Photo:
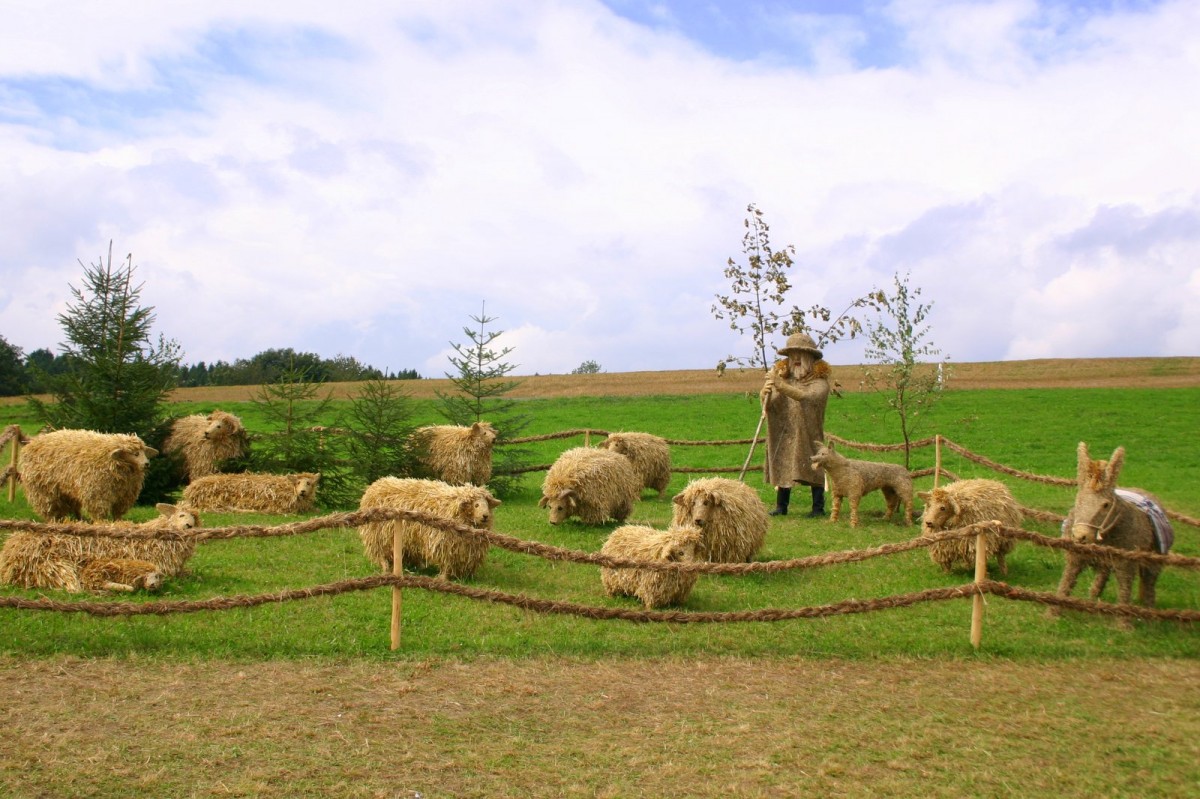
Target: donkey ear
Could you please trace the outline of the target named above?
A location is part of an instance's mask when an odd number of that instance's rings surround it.
[[[1081,485],[1085,484],[1088,478],[1091,461],[1086,443],[1081,441],[1077,447],[1077,483]]]
[[[1125,455],[1125,451],[1123,447],[1117,447],[1114,451],[1105,470],[1104,479],[1105,484],[1112,487],[1116,486],[1118,476],[1123,465]]]

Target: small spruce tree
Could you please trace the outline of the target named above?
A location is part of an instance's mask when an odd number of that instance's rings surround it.
[[[364,382],[351,401],[348,411],[350,432],[346,438],[351,470],[361,486],[365,486],[384,476],[404,477],[413,474],[413,456],[409,443],[414,426],[412,420],[414,414],[410,393],[381,378]]]

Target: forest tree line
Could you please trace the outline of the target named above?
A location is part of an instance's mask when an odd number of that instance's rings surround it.
[[[177,385],[181,387],[258,385],[276,382],[283,373],[293,370],[303,372],[309,381],[316,383],[373,380],[399,380],[422,379],[415,369],[387,371],[361,363],[352,356],[338,355],[332,358],[323,358],[314,353],[297,352],[289,347],[265,350],[249,358],[238,359],[231,363],[221,360],[212,363],[178,364]],[[0,335],[0,396],[15,396],[45,393],[49,390],[48,380],[69,370],[71,354],[57,354],[46,348],[35,349],[27,354]]]

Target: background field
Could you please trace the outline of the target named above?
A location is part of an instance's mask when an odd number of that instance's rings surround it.
[[[114,795],[138,788],[165,795],[326,796],[726,796],[857,795],[926,796],[1189,796],[1200,782],[1200,637],[1192,627],[1138,623],[1132,632],[1117,631],[1110,620],[1072,615],[1052,623],[1035,607],[990,600],[982,654],[967,645],[967,602],[825,620],[749,625],[638,625],[547,617],[406,591],[405,647],[398,656],[387,651],[387,591],[347,597],[188,617],[111,620],[0,611],[0,708],[11,724],[0,742],[0,796]],[[929,428],[1000,462],[1028,471],[1071,476],[1075,442],[1086,438],[1104,456],[1119,443],[1131,450],[1125,483],[1152,487],[1172,509],[1200,516],[1195,430],[1200,408],[1196,359],[1050,364],[1009,380],[999,366],[987,380],[1006,389],[951,390]],[[536,433],[579,427],[646,429],[679,439],[749,437],[758,414],[752,396],[759,379],[729,371],[723,379],[702,373],[545,377],[527,403]],[[371,573],[352,532],[336,530],[289,540],[213,542],[200,547],[191,576],[170,587],[173,599],[275,590]],[[701,578],[689,610],[799,606],[963,582],[965,575],[942,576],[920,552],[890,561],[735,582]],[[635,605],[598,596],[593,571],[498,552],[473,582],[594,604]],[[875,503],[862,530],[794,517],[774,521],[763,560],[908,539],[916,530],[883,523]],[[500,510],[498,530],[580,549],[596,550],[607,531],[569,524],[552,531],[534,506],[541,475],[533,475]],[[874,397],[851,390],[831,404],[827,429],[852,440],[891,442],[897,437]],[[1052,591],[1062,565],[1057,555],[1025,546],[1012,557],[1011,582]],[[1161,606],[1200,608],[1200,583],[1194,574],[1167,574],[1160,587]],[[1071,491],[1009,480],[1023,504],[1065,511]],[[675,461],[698,465],[740,463],[746,448],[686,448]],[[644,522],[665,523],[670,497],[689,477],[678,474],[663,501],[647,492],[635,512]],[[1033,378],[1095,380],[1121,371],[1124,388],[1039,387]],[[180,410],[236,401],[237,396],[201,397],[181,391]],[[1177,527],[1177,552],[1200,555],[1195,528]],[[994,476],[960,460],[946,465],[964,476]],[[542,447],[545,458],[576,442],[556,441]],[[913,467],[932,465],[928,449]],[[718,379],[716,394],[698,389]]]

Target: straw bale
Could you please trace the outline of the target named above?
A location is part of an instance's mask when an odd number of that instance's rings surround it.
[[[672,527],[697,526],[703,533],[700,550],[701,558],[711,562],[749,562],[763,545],[770,522],[765,506],[755,490],[742,482],[726,478],[714,477],[692,480],[674,499]]]
[[[544,478],[539,507],[548,508],[550,524],[555,525],[575,515],[585,524],[598,526],[611,518],[619,522],[628,517],[640,495],[642,484],[629,459],[610,450],[586,447],[577,447],[564,451],[554,462]]]
[[[843,497],[848,499],[851,527],[859,527],[859,504],[864,495],[876,490],[883,494],[887,505],[886,519],[891,519],[900,504],[904,504],[904,523],[912,525],[913,503],[913,480],[907,468],[898,464],[851,459],[836,451],[832,443],[813,441],[817,449],[811,460],[813,468],[823,468],[829,476],[831,496],[831,522],[838,521]]]
[[[242,457],[248,449],[248,435],[239,417],[217,409],[206,415],[198,414],[181,417],[172,424],[170,432],[162,444],[164,453],[178,453],[181,458],[181,466],[185,483],[217,472],[222,461]]]
[[[1007,486],[999,481],[987,479],[968,479],[958,481],[917,494],[925,503],[922,524],[922,535],[928,536],[943,531],[957,529],[981,522],[996,520],[1004,526],[1021,527],[1023,514]],[[929,547],[930,559],[948,573],[957,566],[967,570],[974,570],[976,553],[976,537],[972,536],[937,543]],[[985,538],[988,559],[995,559],[1001,575],[1007,574],[1006,557],[1017,544],[1014,539],[987,532]]]
[[[252,513],[297,514],[312,511],[320,475],[315,473],[272,474],[242,473],[238,474],[214,474],[199,478],[185,487],[183,494],[185,502],[200,510],[211,511]]]
[[[671,479],[671,464],[670,449],[666,440],[661,437],[647,433],[633,432],[620,432],[610,434],[606,439],[598,444],[599,448],[614,451],[628,458],[642,482],[642,487],[656,490],[661,499]]]
[[[20,474],[27,500],[34,511],[45,520],[52,521],[83,518],[85,514],[94,521],[118,519],[134,505],[142,488],[148,459],[158,452],[146,446],[136,434],[107,434],[84,430],[60,430],[36,435],[22,451]]]
[[[132,592],[137,590],[156,591],[162,587],[164,577],[155,564],[144,560],[117,558],[93,558],[85,563],[80,571],[80,582],[83,589],[89,591],[117,591]]]
[[[420,465],[428,472],[428,476],[452,484],[463,484],[486,485],[492,474],[492,450],[498,433],[489,422],[477,422],[469,426],[435,425],[417,428],[413,433],[412,442]]]
[[[402,536],[404,565],[416,568],[436,567],[442,579],[469,578],[486,558],[489,545],[486,540],[412,521],[394,520],[361,525],[360,534],[367,557],[388,573],[393,570],[393,537],[397,532]],[[443,481],[413,478],[384,477],[369,485],[360,501],[360,509],[383,508],[416,511],[480,529],[493,530],[495,507],[501,504],[486,488],[472,485],[452,485]]]
[[[641,561],[694,562],[699,558],[698,552],[703,532],[697,527],[674,527],[661,531],[647,526],[625,525],[614,530],[601,548],[601,554]],[[642,601],[646,609],[683,604],[689,596],[698,576],[696,572],[662,571],[646,569],[605,567],[601,569],[602,584],[608,596],[633,596]]]

